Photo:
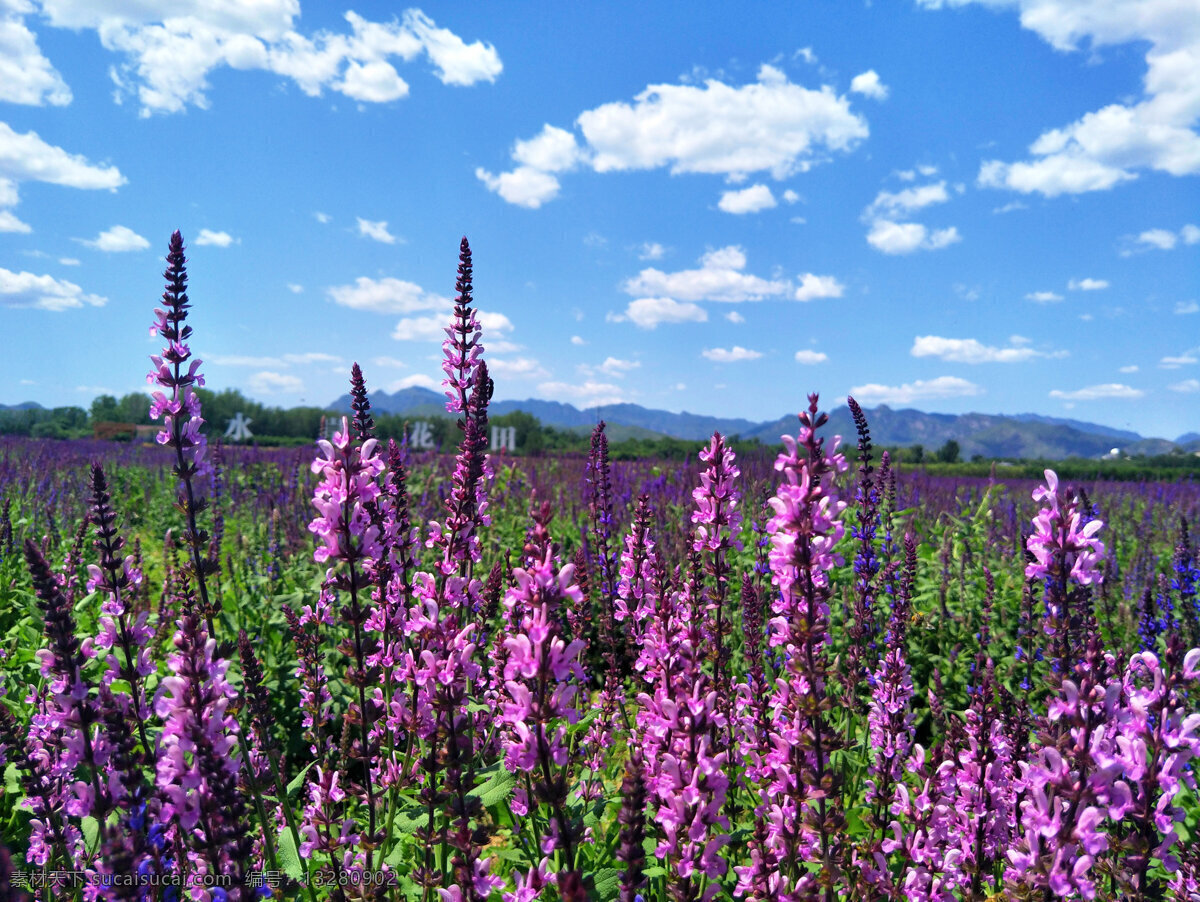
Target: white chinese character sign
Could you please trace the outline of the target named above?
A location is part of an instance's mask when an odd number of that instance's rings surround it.
[[[491,426],[491,435],[490,450],[494,452],[501,452],[501,453],[514,451],[516,447],[516,429],[512,426],[505,427]]]
[[[433,438],[429,422],[419,421],[412,424],[412,429],[409,442],[412,447],[418,450],[427,450],[433,447]]]
[[[234,442],[242,442],[253,438],[253,435],[247,426],[254,421],[250,418],[245,417],[243,413],[239,412],[230,420],[226,430],[224,436]]]

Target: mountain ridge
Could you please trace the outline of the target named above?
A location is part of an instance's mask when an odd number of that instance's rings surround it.
[[[1133,431],[1090,422],[1030,413],[1010,415],[972,413],[960,414],[929,413],[910,408],[896,409],[884,404],[864,409],[875,446],[922,446],[931,453],[950,440],[958,442],[963,459],[973,456],[1061,459],[1067,457],[1101,457],[1117,448],[1130,453],[1166,453],[1191,443],[1144,437]],[[532,399],[494,401],[488,408],[496,416],[520,410],[530,414],[546,426],[575,430],[591,427],[600,420],[679,439],[703,441],[714,432],[775,444],[783,434],[795,434],[798,424],[795,413],[759,423],[742,418],[665,411],[627,402],[581,409],[569,403]],[[378,412],[420,417],[444,415],[443,394],[417,386],[390,393],[379,391],[371,393],[372,409]],[[829,434],[840,434],[845,444],[855,441],[856,431],[848,408],[844,405],[830,410]],[[349,413],[351,397],[347,393],[330,405],[330,409]],[[1197,433],[1185,433],[1181,438],[1191,439]]]

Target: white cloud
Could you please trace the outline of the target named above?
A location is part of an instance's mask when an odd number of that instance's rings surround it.
[[[356,216],[359,235],[386,244],[396,244],[397,238],[388,231],[388,221],[372,221]]]
[[[328,224],[333,219],[329,214],[318,211],[313,213],[314,218],[321,224]]]
[[[95,29],[105,50],[122,55],[124,61],[110,70],[119,96],[136,96],[144,114],[181,111],[187,106],[208,107],[209,74],[216,69],[265,70],[292,80],[307,95],[318,96],[328,88],[360,102],[388,102],[407,95],[408,86],[396,71],[392,61],[410,62],[425,53],[440,81],[451,86],[494,81],[503,67],[493,46],[478,41],[468,44],[418,10],[408,9],[399,21],[374,23],[351,11],[345,14],[350,33],[321,30],[306,36],[296,30],[300,8],[297,0],[257,0],[253,3],[182,1],[171,5],[171,14],[164,19],[155,3],[95,2],[91,0],[49,0],[42,9],[52,26],[75,29]]]
[[[449,324],[449,317],[436,315],[421,317],[412,317],[401,319],[393,331],[392,337],[397,340],[406,341],[442,341],[445,337],[445,329]],[[476,314],[483,333],[482,346],[500,354],[517,348],[510,343],[500,344],[501,337],[512,330],[513,326],[511,322],[504,314],[493,312],[477,310]]]
[[[6,123],[0,121],[0,178],[8,184],[3,193],[14,198],[12,182],[37,181],[83,189],[116,189],[127,181],[115,166],[94,165],[83,156],[70,153],[59,147],[46,143],[35,132],[17,133]]]
[[[1025,295],[1026,299],[1041,304],[1058,302],[1063,300],[1063,296],[1051,291],[1035,291]]]
[[[1200,362],[1200,357],[1197,356],[1198,351],[1189,350],[1178,356],[1164,356],[1159,363],[1159,367],[1165,369],[1177,369],[1181,367],[1195,364]]]
[[[334,89],[353,99],[364,102],[381,103],[393,101],[406,97],[409,92],[409,86],[390,63],[382,60],[374,60],[367,62],[351,60],[348,64],[341,79],[331,84]]]
[[[304,286],[297,283],[288,283],[286,287],[287,287],[290,292],[294,294],[300,294],[304,292]]]
[[[786,295],[791,287],[789,282],[780,280],[768,280],[743,272],[747,262],[744,250],[737,246],[729,246],[706,253],[700,260],[701,268],[668,273],[650,267],[622,284],[622,290],[631,295],[658,295],[689,301],[706,300],[736,303]]]
[[[555,400],[565,400],[585,408],[621,403],[628,399],[621,387],[613,384],[598,382],[590,379],[577,384],[553,381],[538,384],[538,392]]]
[[[441,381],[426,374],[412,374],[389,384],[386,390],[390,393],[413,387],[419,387],[429,389],[435,391],[442,391]]]
[[[798,202],[801,200],[801,196],[795,191],[791,189],[788,189],[783,192],[782,197],[784,201],[790,205]]]
[[[625,360],[609,356],[605,360],[598,368],[600,372],[611,377],[621,377],[633,370],[641,367],[640,361]]]
[[[995,214],[1002,214],[1021,210],[1028,209],[1028,205],[1020,201],[1012,201],[991,210]]]
[[[718,207],[725,212],[738,215],[759,212],[763,210],[776,207],[777,203],[769,187],[764,184],[756,184],[744,189],[724,192],[719,200]]]
[[[265,370],[253,374],[247,379],[247,384],[252,394],[265,395],[285,393],[300,393],[303,389],[303,383],[301,379],[294,375]]]
[[[810,350],[800,350],[795,353],[794,358],[797,362],[806,365],[814,365],[828,361],[828,355],[824,353]]]
[[[1119,368],[1119,372],[1123,374],[1130,374],[1135,373],[1139,371],[1139,367],[1136,365],[1127,365]]]
[[[240,239],[234,239],[229,233],[222,231],[214,231],[207,229],[201,229],[199,233],[192,243],[201,246],[214,246],[223,248],[228,247],[236,241],[240,243]]]
[[[317,363],[331,363],[336,364],[341,363],[343,358],[323,352],[305,352],[303,353],[287,353],[283,355],[283,359],[289,364],[306,365],[311,365]]]
[[[896,192],[880,191],[872,203],[864,210],[863,219],[871,225],[866,239],[874,247],[884,253],[896,255],[912,253],[917,250],[934,250],[946,247],[961,240],[956,227],[932,230],[920,223],[896,221],[929,206],[946,202],[951,198],[944,181],[906,188]],[[936,168],[923,166],[922,173],[936,173]],[[902,177],[912,173],[901,173]]]
[[[633,300],[627,307],[623,314],[609,316],[610,321],[630,321],[640,328],[653,330],[661,323],[706,322],[708,318],[706,311],[697,304],[690,302],[680,302],[668,297],[647,297]]]
[[[294,365],[309,366],[319,363],[341,363],[342,358],[323,352],[305,352],[303,353],[289,353],[278,356],[265,356],[226,354],[202,354],[203,359],[215,365],[235,367],[270,368],[284,368]]]
[[[530,209],[535,209],[556,197],[561,187],[558,180],[555,176],[528,166],[520,166],[513,170],[495,175],[481,167],[475,170],[476,177],[485,184],[488,190],[498,194],[507,202]]]
[[[1052,390],[1048,395],[1053,398],[1069,401],[1083,401],[1109,399],[1135,399],[1144,396],[1144,392],[1126,385],[1117,383],[1110,383],[1091,386],[1072,391]]]
[[[917,380],[897,386],[870,383],[854,387],[848,393],[861,403],[874,404],[907,404],[919,401],[976,396],[983,393],[983,388],[964,379],[948,376],[942,376],[931,380]]]
[[[32,232],[32,228],[26,223],[22,221],[14,214],[7,210],[0,209],[0,233],[20,233],[27,234]]]
[[[1167,385],[1168,390],[1179,393],[1193,393],[1200,392],[1200,380],[1194,378]]]
[[[1178,240],[1176,233],[1160,228],[1144,231],[1137,236],[1135,240],[1139,244],[1164,250],[1170,250],[1174,248]]]
[[[745,322],[744,316],[736,310],[731,310],[725,314],[725,319],[734,324],[740,324]]]
[[[647,261],[660,260],[665,254],[665,249],[662,244],[655,242],[648,242],[642,244],[638,254],[638,259]]]
[[[1186,245],[1194,245],[1200,242],[1200,227],[1193,224],[1188,224],[1183,226],[1180,232],[1180,236]]]
[[[4,13],[4,4],[0,4],[0,101],[38,106],[48,103],[57,106],[65,106],[71,102],[73,95],[61,75],[41,52],[33,32],[28,29],[18,14],[32,12],[32,8],[19,3],[14,6],[10,2],[8,14]]]
[[[541,132],[532,139],[515,141],[511,156],[517,163],[543,172],[554,173],[567,171],[575,167],[581,158],[581,151],[574,135],[568,131],[545,123]]]
[[[719,348],[705,349],[701,352],[703,357],[711,361],[719,363],[727,363],[758,359],[763,356],[761,352],[748,349],[735,345],[729,349]]]
[[[850,91],[881,101],[887,98],[890,89],[882,83],[877,73],[873,70],[868,70],[852,78]]]
[[[1029,145],[1030,160],[1009,163],[990,159],[981,165],[979,184],[1048,196],[1104,190],[1136,178],[1143,169],[1179,176],[1200,172],[1200,136],[1194,131],[1200,110],[1200,36],[1194,4],[1175,0],[1143,0],[1137,3],[1101,0],[979,0],[988,5],[1016,6],[1022,26],[1038,34],[1056,50],[1066,52],[1084,49],[1095,56],[1103,47],[1133,44],[1144,51],[1147,65],[1141,98],[1111,103],[1066,125],[1046,131]],[[926,6],[962,5],[967,0],[920,0]]]
[[[408,364],[404,361],[394,357],[388,356],[375,356],[371,361],[374,366],[382,368],[407,368]]]
[[[534,208],[556,197],[560,185],[553,175],[582,163],[599,173],[666,168],[673,174],[698,173],[722,175],[737,181],[755,173],[768,173],[777,180],[808,169],[836,152],[850,152],[869,134],[866,121],[851,111],[848,99],[827,86],[815,91],[790,82],[781,69],[763,64],[754,83],[734,87],[712,77],[701,84],[651,84],[630,102],[611,102],[581,113],[575,121],[583,140],[578,143],[573,133],[546,125],[536,138],[516,143],[512,155],[518,167],[498,175],[481,168],[475,174],[489,188],[511,203]]]
[[[511,378],[547,378],[550,374],[536,359],[525,357],[520,357],[509,359],[493,358],[487,360],[490,375]]]
[[[914,211],[933,205],[947,202],[950,198],[945,181],[904,189],[897,192],[881,191],[863,215],[870,219],[878,218],[893,219],[905,216]]]
[[[0,267],[0,306],[19,307],[30,307],[57,312],[87,305],[99,307],[107,304],[107,298],[84,292],[80,286],[69,281],[56,279],[48,275],[39,276],[28,272],[16,272]]]
[[[582,346],[588,344],[582,337],[577,335],[573,335],[570,340],[571,344],[577,346]]]
[[[430,310],[449,310],[453,305],[449,298],[430,293],[415,283],[389,277],[376,280],[368,277],[358,277],[353,285],[330,286],[327,290],[328,296],[337,304],[354,309],[382,313],[397,313],[406,314]]]
[[[82,263],[79,259],[73,258],[63,257],[58,259],[59,265],[72,266],[78,266]]]
[[[929,335],[916,337],[909,353],[914,357],[934,357],[945,361],[970,364],[993,363],[1015,363],[1041,357],[1066,357],[1066,352],[1040,352],[1028,347],[1028,340],[1016,335],[1010,341],[1011,347],[1003,348],[985,345],[975,339],[947,338]]]
[[[1106,280],[1090,278],[1077,279],[1071,279],[1068,284],[1068,290],[1074,291],[1078,290],[1083,291],[1091,291],[1102,290],[1108,288],[1110,283]]]
[[[932,231],[918,223],[898,223],[886,220],[875,220],[867,236],[868,242],[883,253],[895,255],[906,254],[919,250],[934,250],[946,247],[961,240],[956,226]]]
[[[834,276],[820,276],[810,273],[800,275],[800,284],[796,289],[794,295],[795,300],[805,302],[816,299],[827,298],[839,298],[843,296],[845,288]]]
[[[126,226],[118,225],[100,233],[96,239],[91,240],[77,239],[83,244],[94,249],[105,252],[126,252],[144,250],[150,247],[149,241]]]
[[[1177,302],[1174,309],[1175,314],[1180,315],[1186,315],[1200,313],[1200,304],[1194,300],[1185,302]]]

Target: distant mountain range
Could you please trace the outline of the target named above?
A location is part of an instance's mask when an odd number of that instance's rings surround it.
[[[35,410],[46,409],[40,404],[33,401],[28,401],[11,405],[0,404],[0,410]]]
[[[1072,457],[1099,458],[1115,448],[1126,454],[1165,454],[1173,450],[1200,451],[1200,433],[1188,432],[1173,442],[1099,424],[1035,414],[995,415],[971,413],[960,415],[928,413],[911,409],[897,410],[883,405],[865,410],[873,442],[877,446],[923,446],[933,452],[951,438],[959,443],[964,460],[972,456],[1057,459]],[[795,434],[798,422],[794,413],[766,422],[664,411],[627,403],[582,409],[560,402],[531,399],[520,401],[496,401],[488,408],[495,415],[521,410],[532,415],[545,425],[584,432],[602,419],[614,427],[613,437],[664,435],[687,440],[705,440],[715,431],[745,439],[757,438],[768,444],[776,444],[783,433]],[[373,410],[411,417],[446,416],[442,394],[416,386],[389,394],[378,390],[370,395]],[[831,410],[828,434],[841,434],[847,444],[855,440],[855,428],[847,406]],[[350,414],[350,397],[347,393],[330,405],[329,409]]]

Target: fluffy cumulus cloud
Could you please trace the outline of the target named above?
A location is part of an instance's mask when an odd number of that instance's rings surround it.
[[[149,241],[126,226],[116,225],[102,232],[94,239],[78,239],[82,244],[100,251],[109,253],[139,251],[150,247]]]
[[[722,194],[717,207],[725,212],[735,214],[744,214],[753,213],[776,207],[777,202],[769,187],[764,184],[756,184],[744,189],[727,191]]]
[[[238,241],[238,239],[234,239],[229,233],[222,231],[214,231],[207,229],[201,229],[193,243],[202,246],[212,246],[225,248]]]
[[[652,261],[661,259],[665,254],[666,250],[662,244],[655,242],[647,242],[642,244],[638,252],[638,259],[646,261]]]
[[[1144,396],[1144,391],[1119,383],[1108,383],[1095,385],[1075,390],[1053,390],[1048,394],[1052,398],[1067,401],[1084,401],[1114,399],[1136,399]]]
[[[861,403],[872,404],[907,404],[924,401],[976,396],[983,393],[983,389],[976,384],[958,377],[943,376],[928,380],[919,380],[894,386],[875,383],[868,383],[851,388],[849,394]]]
[[[18,186],[20,182],[36,181],[69,187],[94,190],[104,189],[113,190],[126,183],[126,179],[115,166],[95,165],[81,155],[71,153],[60,147],[47,143],[34,132],[18,133],[5,122],[0,122],[0,232],[28,233],[32,228],[8,208],[17,206],[19,198]],[[4,51],[0,46],[0,92],[4,91],[5,76],[3,70]],[[1,11],[5,0],[0,0]]]
[[[1156,249],[1167,251],[1174,249],[1179,244],[1191,245],[1200,243],[1200,227],[1193,224],[1186,224],[1177,232],[1163,228],[1153,228],[1144,231],[1135,236],[1127,236],[1123,240],[1124,246],[1121,252],[1122,256],[1129,256],[1137,252]]]
[[[0,101],[37,106],[49,104],[63,107],[72,101],[71,91],[60,74],[40,51],[35,35],[24,23],[22,15],[33,12],[32,4],[21,0],[9,0],[0,3]]]
[[[880,101],[886,99],[889,93],[889,88],[881,82],[879,75],[872,69],[855,76],[851,82],[850,91]]]
[[[830,298],[839,298],[843,296],[845,288],[834,276],[821,276],[810,273],[800,275],[800,283],[796,288],[794,295],[795,300],[805,302],[817,299]]]
[[[815,365],[828,361],[828,355],[824,353],[805,349],[807,350],[800,350],[795,353],[794,358],[797,362],[806,365]]]
[[[651,330],[664,323],[706,322],[708,318],[707,311],[694,302],[680,302],[668,297],[648,297],[631,300],[623,314],[609,315],[609,321],[628,321],[643,329]]]
[[[1013,335],[1009,347],[997,347],[985,345],[975,339],[948,338],[930,335],[916,337],[910,352],[913,357],[932,357],[950,362],[973,364],[992,363],[1014,363],[1023,362],[1036,358],[1068,356],[1066,351],[1048,352],[1037,351],[1028,346],[1028,340]]]
[[[599,371],[610,377],[621,377],[635,369],[641,368],[640,361],[626,360],[610,356],[598,367]]]
[[[1193,378],[1168,385],[1168,390],[1179,393],[1188,393],[1188,394],[1200,392],[1200,380]]]
[[[669,273],[653,268],[644,269],[636,276],[623,282],[622,288],[627,294],[665,296],[685,301],[703,300],[736,303],[786,296],[792,287],[786,280],[769,280],[744,272],[747,262],[744,250],[736,245],[707,252],[700,258],[700,268]]]
[[[407,314],[430,310],[448,310],[453,306],[449,298],[431,293],[414,283],[390,277],[378,279],[360,277],[352,284],[332,286],[327,289],[327,295],[336,304],[354,309],[380,313],[394,313]]]
[[[1165,369],[1177,369],[1184,366],[1196,365],[1200,360],[1200,349],[1194,349],[1183,352],[1182,354],[1166,356],[1160,359],[1159,367]]]
[[[1071,279],[1068,283],[1068,290],[1075,291],[1094,291],[1107,289],[1110,283],[1106,280],[1087,277],[1082,279]]]
[[[1200,173],[1200,136],[1195,128],[1200,117],[1200,23],[1194,3],[1166,0],[918,0],[927,7],[960,6],[973,2],[1018,11],[1022,26],[1034,32],[1057,51],[1099,53],[1105,48],[1132,44],[1145,54],[1146,68],[1140,97],[1120,99],[1069,123],[1042,133],[1029,146],[1029,159],[1012,162],[985,160],[978,176],[980,185],[1048,196],[1105,190],[1137,178],[1142,171],[1156,171],[1178,176]]]
[[[881,252],[892,255],[904,255],[919,250],[935,250],[947,247],[962,240],[957,228],[952,226],[944,229],[928,229],[925,225],[918,223],[898,223],[887,220],[876,220],[872,224],[867,236],[868,243]]]
[[[704,349],[701,353],[704,358],[717,363],[728,363],[759,359],[764,355],[760,352],[735,345],[730,349],[719,348]]]
[[[628,400],[624,390],[618,385],[588,379],[581,383],[569,383],[557,381],[549,381],[538,384],[538,392],[542,395],[554,400],[565,401],[583,408],[595,407],[621,403]]]
[[[874,201],[864,210],[863,219],[870,227],[867,236],[868,243],[883,253],[894,255],[908,254],[918,250],[937,250],[962,240],[955,226],[933,230],[920,223],[901,221],[929,206],[946,203],[950,199],[945,180],[895,191],[879,191]],[[902,177],[910,173],[900,173]]]
[[[51,311],[60,311],[87,306],[101,307],[107,303],[107,298],[86,292],[78,285],[66,280],[60,280],[47,275],[38,275],[28,272],[16,272],[0,267],[0,306],[36,308]]]
[[[352,11],[345,14],[348,30],[321,30],[306,35],[297,30],[300,10],[298,0],[257,0],[253,3],[213,2],[206,0],[181,0],[171,4],[169,17],[155,4],[114,0],[46,0],[41,11],[51,27],[96,30],[103,48],[123,58],[111,71],[118,97],[135,96],[144,115],[182,111],[187,106],[208,107],[209,74],[217,69],[264,70],[294,81],[304,93],[315,97],[330,89],[362,103],[390,102],[406,96],[409,88],[394,66],[425,56],[443,84],[463,86],[496,80],[503,68],[494,46],[478,40],[471,43],[437,24],[420,10],[410,9],[388,22],[373,22]]]
[[[392,338],[402,341],[441,341],[446,338],[445,331],[450,319],[444,315],[431,315],[422,317],[408,317],[401,319],[393,330]],[[511,321],[503,314],[489,311],[477,310],[477,317],[483,331],[483,346],[500,354],[516,348],[507,339],[507,335],[513,328]]]
[[[534,208],[556,197],[560,187],[557,175],[582,165],[600,173],[667,168],[672,174],[697,173],[720,175],[737,180],[762,172],[778,180],[805,170],[839,152],[850,152],[869,134],[866,121],[851,110],[849,100],[829,86],[811,89],[792,83],[781,69],[763,64],[754,83],[736,86],[711,78],[700,84],[652,84],[630,101],[611,102],[581,113],[574,122],[579,134],[548,125],[533,140],[516,142],[511,153],[516,168],[497,175],[481,167],[475,174],[492,191],[511,203]],[[760,190],[741,202],[764,201]],[[736,196],[724,202],[737,206]]]

